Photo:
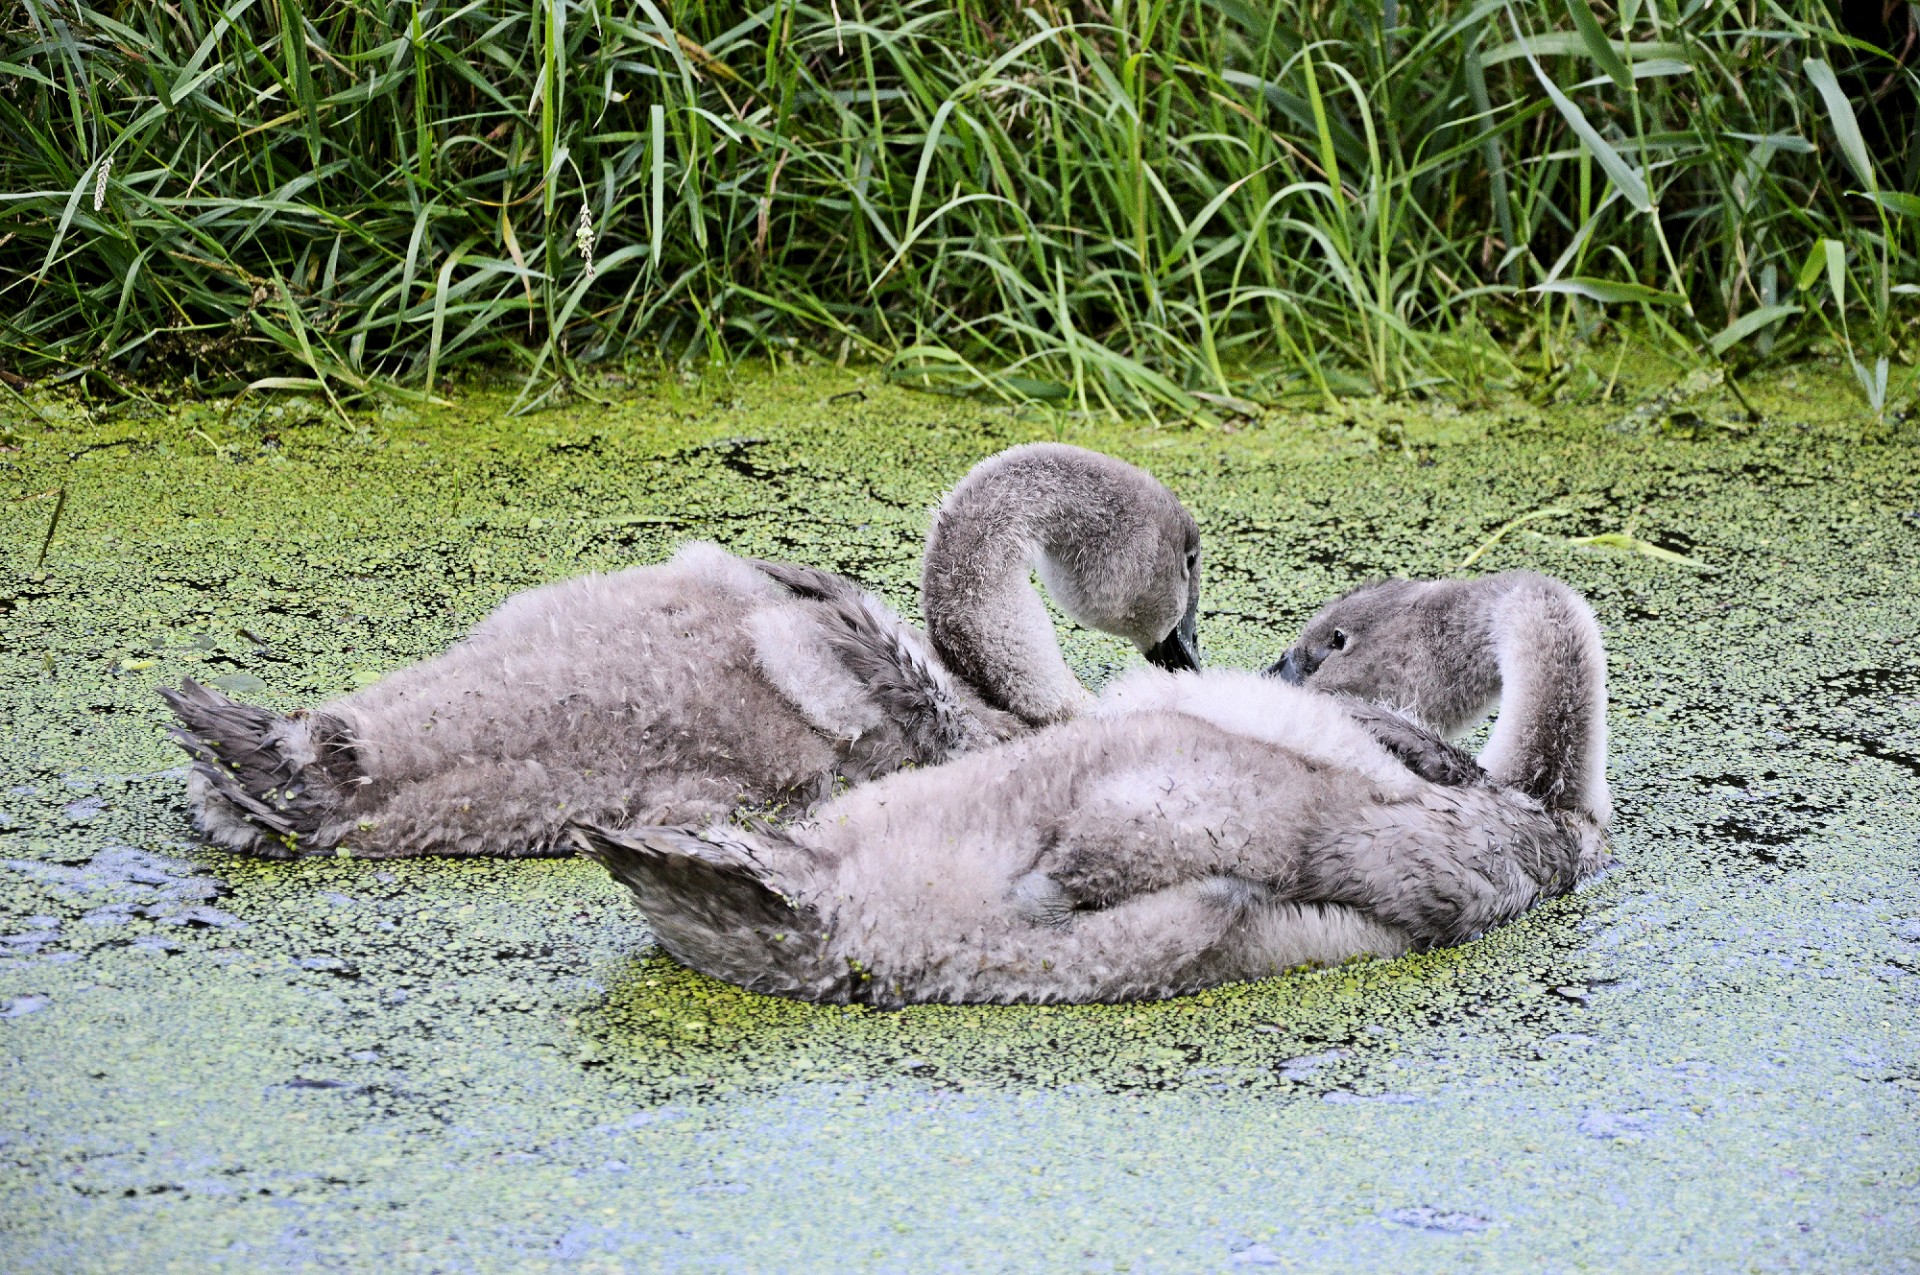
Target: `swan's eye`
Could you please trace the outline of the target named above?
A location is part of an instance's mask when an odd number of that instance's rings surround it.
[[[1348,643],[1348,636],[1343,630],[1335,629],[1328,643],[1328,649],[1332,651],[1344,650]]]
[[[1187,573],[1190,577],[1197,571],[1199,556],[1198,550],[1189,550],[1186,556],[1185,563]]]

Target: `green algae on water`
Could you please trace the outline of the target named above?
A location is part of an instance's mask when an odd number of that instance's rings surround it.
[[[490,394],[339,423],[323,403],[258,399],[96,416],[51,399],[0,450],[0,711],[8,728],[0,809],[0,1192],[7,1269],[832,1270],[1900,1269],[1913,1262],[1920,1053],[1920,438],[1862,419],[1838,377],[1810,366],[1752,388],[1768,419],[1754,428],[1678,428],[1621,403],[1474,410],[1378,402],[1218,429],[1148,428],[918,396],[840,371],[662,387],[516,419]],[[926,1006],[889,1014],[768,1000],[687,972],[661,955],[623,894],[586,862],[248,861],[195,843],[154,685],[193,675],[286,710],[338,694],[442,648],[511,591],[573,572],[658,560],[687,537],[852,572],[909,612],[927,508],[977,458],[1012,442],[1057,435],[1149,466],[1193,508],[1206,537],[1204,643],[1214,663],[1264,665],[1324,597],[1380,574],[1525,566],[1562,575],[1592,598],[1609,640],[1618,869],[1462,949],[1291,975],[1161,1004],[1038,1008]],[[1094,684],[1137,658],[1122,643],[1062,627],[1069,662]]]

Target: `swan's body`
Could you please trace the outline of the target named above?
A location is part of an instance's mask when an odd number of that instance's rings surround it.
[[[1472,609],[1504,633],[1458,669],[1482,699],[1508,688],[1493,742],[1513,774],[1572,778],[1542,798],[1449,758],[1437,783],[1408,766],[1448,755],[1447,745],[1399,717],[1247,673],[1173,676],[1145,670],[1117,683],[1094,714],[927,771],[892,776],[827,804],[808,825],[782,832],[580,829],[581,844],[634,890],[664,946],[691,966],[758,990],[827,1001],[1090,1001],[1166,996],[1296,966],[1460,942],[1571,886],[1604,863],[1604,735],[1594,740],[1595,701],[1604,709],[1604,663],[1589,612],[1566,588],[1531,577],[1538,588],[1456,598],[1450,616]],[[1552,647],[1540,668],[1511,640],[1540,624],[1575,634],[1574,648]],[[1569,729],[1546,729],[1539,714],[1571,714]],[[1404,645],[1417,648],[1427,634],[1405,625]],[[1542,745],[1567,753],[1558,761],[1528,754]],[[1408,650],[1396,669],[1431,655]]]
[[[1197,529],[1172,495],[1137,468],[1077,448],[1041,445],[1013,449],[978,465],[936,513],[925,563],[930,612],[961,633],[1031,632],[1025,645],[974,643],[956,660],[870,595],[832,572],[738,558],[710,544],[689,544],[668,563],[564,581],[514,595],[445,655],[397,671],[365,690],[291,717],[236,703],[191,683],[166,695],[182,725],[173,733],[195,760],[188,789],[199,824],[217,843],[278,856],[347,847],[364,856],[565,854],[564,825],[572,817],[616,824],[699,821],[745,806],[791,815],[852,784],[910,765],[932,765],[1076,712],[1089,698],[1067,671],[1029,574],[1068,582],[1062,605],[1084,623],[1126,636],[1162,661],[1191,663],[1197,595]],[[991,571],[972,565],[991,550]]]

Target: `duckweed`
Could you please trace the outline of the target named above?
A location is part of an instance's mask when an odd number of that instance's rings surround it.
[[[9,742],[0,763],[0,1223],[9,1270],[1216,1270],[1897,1270],[1919,1262],[1920,1208],[1920,438],[1843,414],[1852,394],[1831,371],[1807,367],[1753,389],[1769,419],[1749,429],[1718,400],[1486,409],[1379,403],[1210,430],[1148,430],[911,395],[848,371],[610,389],[617,402],[512,419],[481,389],[435,411],[391,410],[345,431],[320,403],[259,399],[101,414],[49,397],[0,449],[0,703]],[[1207,537],[1204,643],[1217,664],[1265,663],[1324,597],[1379,573],[1441,573],[1483,545],[1474,571],[1532,567],[1564,576],[1592,597],[1610,641],[1618,870],[1463,949],[1292,975],[1164,1004],[1058,1008],[924,1007],[888,1014],[760,999],[674,966],[605,875],[586,862],[248,861],[195,843],[155,686],[190,674],[287,709],[344,691],[439,649],[508,592],[571,572],[654,560],[688,536],[851,571],[909,610],[925,509],[975,458],[1012,442],[1058,435],[1149,465],[1189,502]],[[1093,683],[1138,657],[1109,639],[1062,629],[1071,663]]]

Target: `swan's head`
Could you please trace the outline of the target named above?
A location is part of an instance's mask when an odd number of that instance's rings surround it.
[[[1036,724],[1064,719],[1082,710],[1090,699],[1064,661],[1046,608],[1030,584],[1035,573],[1058,606],[1076,623],[1122,637],[1166,669],[1194,669],[1200,665],[1197,635],[1201,559],[1198,527],[1176,497],[1152,476],[1116,458],[1061,443],[1034,443],[1013,447],[977,464],[941,503],[930,525],[922,574],[922,603],[929,636],[943,659],[994,704]]]
[[[1148,474],[1106,456],[1082,475],[1089,488],[1068,514],[1053,520],[1035,558],[1036,571],[1049,594],[1077,623],[1128,639],[1156,666],[1177,671],[1201,667],[1197,623],[1200,595],[1201,549],[1198,525],[1173,494]]]
[[[1498,664],[1488,638],[1482,582],[1391,579],[1367,584],[1325,605],[1309,621],[1298,640],[1265,672],[1286,682],[1324,692],[1349,695],[1409,712],[1447,736],[1459,735],[1490,712],[1500,692]]]

